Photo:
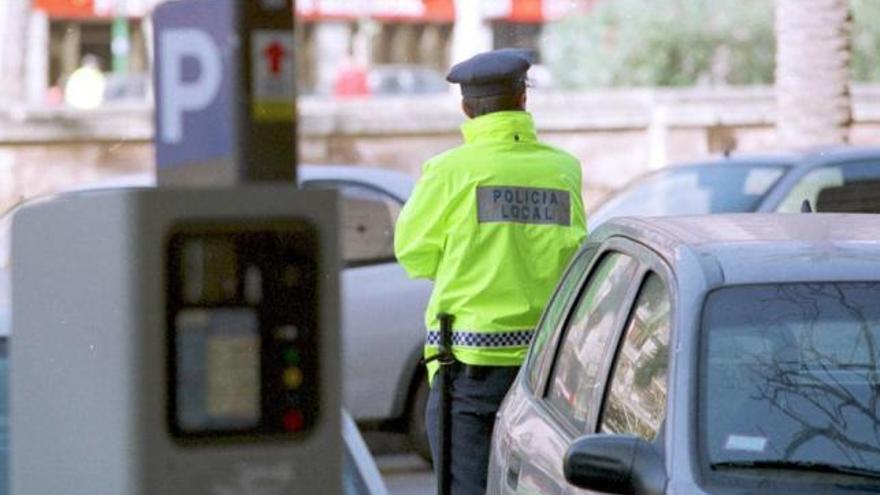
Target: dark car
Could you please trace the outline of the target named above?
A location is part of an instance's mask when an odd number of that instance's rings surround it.
[[[664,494],[847,494],[878,493],[880,484],[880,215],[831,214],[743,214],[615,219],[602,226],[574,258],[542,318],[525,364],[499,411],[491,448],[488,493],[587,493]]]
[[[813,209],[822,212],[847,212],[880,213],[880,148],[855,148],[842,147],[798,153],[783,153],[767,155],[735,155],[704,162],[672,166],[641,176],[603,202],[590,214],[589,223],[592,229],[611,218],[629,216],[697,215],[715,213],[762,212],[799,212],[804,200],[809,200]]]

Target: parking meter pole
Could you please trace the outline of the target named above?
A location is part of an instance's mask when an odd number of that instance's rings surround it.
[[[439,420],[438,434],[440,442],[437,451],[438,457],[435,461],[440,469],[437,469],[438,477],[437,483],[438,495],[451,495],[451,458],[452,450],[451,446],[452,430],[451,377],[451,367],[454,362],[454,357],[452,353],[452,328],[455,316],[445,313],[439,313],[438,318],[440,325],[439,358],[439,385],[440,389]]]

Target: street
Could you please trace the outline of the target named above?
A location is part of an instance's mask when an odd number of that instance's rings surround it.
[[[416,495],[436,493],[436,486],[434,477],[427,463],[415,454],[387,454],[376,457],[376,462],[385,482],[390,495]]]
[[[404,436],[399,434],[371,432],[364,432],[364,438],[369,448],[374,455],[377,466],[382,476],[390,495],[424,495],[436,493],[435,481],[429,465],[409,449]]]

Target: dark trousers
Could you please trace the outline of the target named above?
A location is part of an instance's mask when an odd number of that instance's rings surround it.
[[[452,367],[450,386],[452,411],[451,416],[451,491],[453,495],[484,495],[486,488],[491,437],[497,411],[501,403],[517,374],[518,367],[487,367],[480,369],[478,373],[468,373],[463,364],[455,363]],[[428,399],[426,413],[426,426],[433,457],[436,459],[439,442],[438,431],[440,392],[436,378]],[[439,465],[435,464],[435,472],[439,471]]]

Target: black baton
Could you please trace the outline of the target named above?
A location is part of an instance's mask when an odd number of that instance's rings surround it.
[[[438,495],[451,495],[451,443],[452,438],[451,391],[451,374],[454,357],[452,353],[452,329],[454,316],[446,313],[441,313],[437,316],[440,325],[439,346],[439,371],[438,375],[440,391],[439,402],[439,423],[438,427],[439,445],[437,451],[438,457],[435,461],[439,469],[437,469],[438,477],[437,483]]]

